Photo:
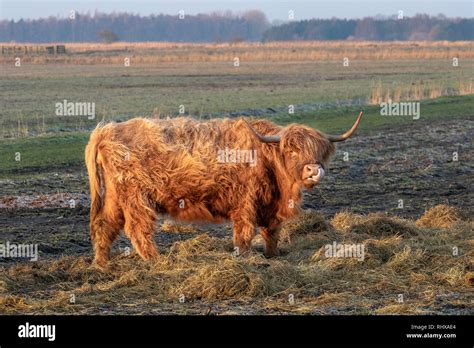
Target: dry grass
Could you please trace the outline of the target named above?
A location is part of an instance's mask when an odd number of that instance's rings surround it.
[[[203,314],[210,305],[221,314],[242,313],[239,308],[246,308],[244,313],[352,314],[472,313],[474,258],[473,224],[454,207],[438,206],[429,210],[416,222],[379,214],[364,216],[340,211],[329,223],[318,213],[307,211],[302,214],[301,219],[288,222],[283,228],[282,256],[274,259],[265,259],[259,251],[252,252],[248,257],[233,257],[230,238],[223,239],[196,233],[188,240],[176,242],[152,263],[145,263],[135,255],[115,254],[108,270],[102,271],[92,268],[90,256],[68,256],[55,260],[45,260],[35,263],[27,262],[3,268],[0,277],[0,313],[62,314],[81,313],[151,313]],[[326,257],[324,253],[325,244],[334,243],[362,243],[366,249],[364,261],[346,257]],[[457,248],[459,254],[453,255],[453,247]],[[75,303],[70,303],[72,293],[75,297]],[[399,302],[400,294],[404,300]]]
[[[416,221],[416,225],[420,227],[435,228],[448,228],[459,222],[469,220],[468,216],[460,210],[458,208],[442,204],[443,205],[438,205],[428,210]]]
[[[284,223],[281,229],[280,234],[280,240],[284,240],[291,244],[291,241],[293,237],[306,234],[323,232],[328,230],[328,226],[323,215],[313,211],[309,210],[308,211],[304,211],[295,218],[289,220]]]
[[[392,86],[383,86],[381,81],[378,82],[372,87],[370,97],[369,95],[368,103],[374,105],[382,103],[419,100],[432,99],[444,96],[466,95],[474,93],[472,86],[472,79],[468,79],[464,80],[459,80],[457,88],[447,88],[443,86],[438,82],[427,82],[421,81],[409,84]]]
[[[408,235],[416,233],[413,223],[407,220],[395,217],[390,217],[381,213],[370,213],[367,217],[351,213],[346,211],[344,212],[340,212],[335,215],[331,221],[331,226],[344,232],[349,232],[370,236],[390,236],[398,234],[408,234]]]
[[[136,43],[122,42],[110,44],[90,43],[70,43],[66,44],[68,54],[57,56],[24,56],[22,61],[41,64],[50,62],[72,64],[124,64],[124,57],[130,57],[132,64],[146,64],[180,62],[232,62],[236,56],[242,61],[333,61],[338,60],[342,63],[344,57],[353,60],[447,59],[451,60],[455,57],[462,59],[474,58],[473,42],[384,42],[362,41],[292,41],[290,42],[246,43],[199,44],[164,42]],[[0,62],[11,61],[12,56],[0,56]],[[1,44],[7,46],[16,44]]]
[[[363,215],[355,214],[348,211],[343,211],[335,214],[333,218],[331,219],[330,223],[332,227],[338,230],[346,233],[349,232],[354,225],[362,223],[365,219]]]
[[[250,298],[261,293],[264,287],[263,281],[259,274],[253,272],[242,265],[230,259],[224,259],[222,263],[206,265],[196,271],[197,272],[188,278],[175,289],[175,296],[182,294],[188,298],[197,299],[223,299],[235,297],[242,298]]]
[[[193,226],[189,224],[185,224],[177,222],[170,220],[165,220],[162,224],[160,228],[160,231],[170,233],[189,233],[196,232],[196,230]]]

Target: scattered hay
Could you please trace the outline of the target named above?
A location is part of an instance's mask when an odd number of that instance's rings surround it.
[[[202,267],[197,272],[197,273],[186,279],[182,285],[177,287],[173,292],[177,295],[183,294],[186,298],[197,299],[206,299],[211,300],[237,297],[242,298],[259,295],[263,292],[264,286],[261,276],[257,273],[251,272],[235,260],[227,259],[221,263]]]
[[[166,220],[161,224],[160,231],[160,232],[173,233],[192,233],[197,232],[196,228],[192,225],[188,224],[185,224],[171,220]]]
[[[347,255],[329,256],[326,255],[327,250],[326,245],[322,247],[313,254],[310,259],[310,262],[315,262],[323,264],[326,267],[333,269],[340,269],[344,267],[353,268],[355,267],[368,269],[388,262],[392,259],[392,265],[396,265],[393,256],[397,256],[401,260],[405,259],[398,254],[397,253],[401,247],[402,238],[398,235],[377,239],[369,239],[364,241],[364,243],[357,245],[351,241],[345,241],[341,242],[347,249],[352,249],[352,253],[349,258]],[[357,255],[357,246],[363,253],[363,255]]]
[[[461,221],[470,221],[469,217],[459,209],[455,207],[442,204],[436,206],[429,209],[416,221],[416,225],[420,227],[429,228],[448,228]]]
[[[321,247],[309,260],[316,263],[323,268],[328,269],[334,271],[347,270],[351,270],[355,268],[363,267],[362,261],[360,261],[354,257],[326,257],[325,254],[326,250],[325,247]]]
[[[343,305],[348,303],[348,301],[352,296],[349,292],[346,292],[342,293],[325,293],[317,297],[314,301],[314,305],[320,306],[324,306],[337,304],[341,304]]]
[[[264,270],[260,270],[264,284],[264,294],[267,296],[274,296],[278,294],[290,292],[294,294],[300,291],[300,289],[312,283],[311,279],[303,273],[300,267],[287,261],[276,260],[270,264],[266,264]]]
[[[400,304],[392,304],[379,308],[374,312],[377,314],[383,314],[387,315],[391,314],[396,315],[403,314],[407,314],[414,315],[412,314],[421,315],[429,313],[425,310],[420,308],[415,304],[406,303],[402,303]]]
[[[192,256],[199,255],[209,252],[222,251],[224,250],[222,240],[218,238],[212,237],[207,233],[203,233],[193,238],[180,242],[174,243],[170,251],[172,253],[178,254],[184,258]]]
[[[443,271],[437,272],[433,274],[435,279],[451,286],[455,286],[470,285],[466,283],[466,279],[469,278],[468,273],[467,273],[464,265],[458,264]]]
[[[279,314],[284,313],[307,314],[334,314],[334,308],[337,306],[345,307],[350,301],[353,296],[350,292],[344,292],[340,293],[334,292],[336,293],[324,293],[316,297],[312,296],[300,297],[302,296],[291,292],[293,296],[293,300],[291,303],[289,300],[288,294],[276,301],[273,299],[266,299],[263,303],[265,310]]]
[[[4,311],[8,313],[9,311],[13,309],[18,310],[23,310],[28,309],[28,304],[25,303],[25,298],[19,296],[13,295],[8,295],[0,297],[0,307],[2,307]]]
[[[118,288],[123,287],[128,287],[136,285],[143,281],[146,277],[145,271],[141,270],[137,270],[133,269],[124,273],[116,279],[109,281],[96,284],[96,289],[100,291],[111,291]]]
[[[292,239],[298,236],[309,234],[322,232],[327,231],[329,227],[323,215],[319,213],[309,210],[304,211],[296,217],[285,222],[282,227],[280,233],[280,240],[285,241],[291,244]]]
[[[467,272],[464,277],[464,282],[467,286],[474,287],[474,272]]]
[[[416,229],[409,223],[406,220],[395,217],[389,217],[383,214],[379,213],[373,213],[368,215],[366,219],[361,223],[353,225],[351,229],[353,233],[369,235],[370,236],[390,236],[398,234],[399,235],[416,235]]]
[[[366,218],[362,215],[356,214],[346,211],[336,213],[330,222],[331,226],[336,229],[346,233],[350,231],[354,225],[358,225],[365,221]]]
[[[332,229],[326,231],[314,234],[302,235],[292,240],[290,244],[282,244],[282,254],[284,254],[283,258],[288,261],[295,264],[307,261],[314,253],[314,251],[334,242],[338,242],[342,240],[342,237],[339,232]]]
[[[387,261],[387,267],[389,267],[395,271],[406,272],[410,272],[417,269],[421,268],[423,261],[424,263],[425,252],[420,249],[413,250],[412,246],[405,246],[403,250],[398,252],[395,252],[391,258]]]
[[[402,239],[400,235],[396,235],[378,239],[370,239],[365,242],[365,248],[366,256],[365,260],[370,267],[383,264],[388,262],[392,260],[392,265],[396,265],[395,259],[404,260],[406,256],[403,256],[403,250],[401,255],[400,251],[402,248]]]
[[[332,227],[345,233],[353,232],[353,233],[371,236],[389,236],[397,234],[404,235],[411,235],[416,234],[416,229],[411,223],[406,220],[396,217],[390,217],[381,213],[371,213],[367,216],[360,215],[345,211],[337,213],[332,219],[331,224]]]
[[[430,231],[418,228],[413,222],[380,214],[365,216],[343,212],[336,214],[329,225],[320,214],[308,211],[303,213],[301,220],[293,220],[284,226],[283,236],[292,244],[285,244],[281,258],[266,259],[260,251],[253,251],[246,257],[233,257],[231,238],[217,238],[205,233],[175,243],[152,262],[144,262],[135,254],[115,253],[108,269],[100,271],[91,266],[92,256],[71,256],[37,262],[26,262],[0,268],[0,313],[50,314],[61,313],[95,314],[106,308],[111,313],[146,313],[152,303],[157,310],[167,308],[170,313],[205,313],[203,306],[218,300],[222,309],[212,309],[224,314],[238,302],[256,314],[270,313],[321,314],[351,313],[366,314],[426,314],[453,312],[452,302],[461,313],[468,311],[474,282],[474,243],[471,222],[455,223],[445,228]],[[360,261],[355,257],[325,257],[326,245],[334,242],[364,245],[364,259]],[[434,301],[438,293],[451,293],[454,301]],[[395,302],[399,293],[407,294],[408,301],[400,304]],[[71,304],[68,297],[73,293],[76,297],[76,304]],[[181,294],[186,297],[185,304],[177,303]],[[294,305],[288,302],[289,294],[295,297]]]

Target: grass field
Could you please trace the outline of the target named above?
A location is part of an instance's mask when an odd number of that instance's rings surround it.
[[[0,242],[39,244],[40,262],[0,259],[0,313],[76,313],[281,314],[359,314],[472,313],[474,264],[472,251],[474,247],[472,178],[474,174],[472,139],[474,124],[474,96],[471,85],[474,74],[473,43],[378,43],[368,42],[198,45],[164,43],[99,45],[81,44],[69,46],[68,55],[57,57],[23,57],[21,67],[14,67],[12,57],[0,57],[1,128],[0,141]],[[129,256],[122,251],[132,246],[124,236],[115,245],[111,269],[101,272],[92,268],[88,223],[89,196],[83,154],[90,132],[100,120],[123,121],[136,116],[161,117],[178,115],[181,104],[193,117],[265,117],[280,124],[303,123],[329,133],[339,133],[351,125],[360,110],[366,114],[355,137],[339,145],[327,176],[313,192],[305,192],[303,208],[311,210],[285,228],[282,257],[270,261],[261,256],[262,240],[257,237],[251,257],[244,259],[232,257],[230,225],[176,225],[160,219],[155,238],[162,255],[153,263],[144,263],[133,253]],[[381,116],[375,97],[393,96],[415,88],[419,93],[420,119],[404,116]],[[364,244],[368,255],[363,263],[351,258],[327,258],[323,256],[324,244],[335,242]],[[55,115],[55,104],[64,101],[96,103],[96,117]],[[130,68],[123,66],[123,57],[132,56]],[[453,68],[452,57],[459,56],[459,66]],[[234,67],[234,56],[240,57],[240,67]],[[288,105],[295,105],[295,114],[288,114]],[[71,293],[76,296],[76,304],[69,303]],[[343,57],[349,57],[349,66],[343,66]]]
[[[124,56],[133,57],[135,62],[149,64],[164,62],[168,63],[179,62],[228,62],[239,56],[243,61],[330,61],[341,60],[345,57],[349,59],[377,61],[383,60],[444,59],[452,60],[453,57],[464,59],[474,58],[473,42],[423,41],[376,42],[372,41],[289,41],[281,42],[252,43],[248,42],[234,43],[207,43],[145,42],[118,42],[105,45],[100,43],[67,43],[67,55],[52,57],[37,55],[25,56],[25,61],[36,63],[99,64],[122,64]],[[9,57],[1,57],[0,61],[7,62]],[[12,43],[4,46],[24,46]]]
[[[100,120],[122,120],[138,116],[177,115],[182,105],[186,114],[204,117],[220,116],[241,111],[251,115],[257,112],[263,116],[273,116],[266,108],[279,108],[277,113],[286,113],[289,105],[294,105],[296,114],[308,110],[315,111],[322,107],[336,107],[343,101],[362,104],[397,90],[401,93],[413,88],[437,96],[448,96],[471,93],[474,67],[473,43],[366,43],[362,42],[310,43],[296,43],[223,45],[216,47],[209,45],[154,44],[70,45],[69,54],[55,58],[20,56],[23,60],[21,67],[16,67],[12,56],[3,56],[1,61],[0,88],[4,105],[1,110],[1,137],[13,137],[91,129]],[[55,116],[55,104],[64,100],[95,103],[96,117],[93,121],[80,116]],[[207,59],[200,50],[223,50],[225,57],[218,60]],[[124,67],[123,58],[136,54],[137,59],[132,58],[129,67]],[[180,59],[181,55],[202,57],[202,60]],[[280,55],[275,59],[265,56],[267,51]],[[175,57],[170,61],[159,61],[166,54]],[[242,58],[240,51],[252,56],[253,60]],[[357,53],[373,52],[368,56],[350,55]],[[239,66],[234,66],[234,57],[240,57]],[[460,60],[455,68],[452,60],[455,56]],[[349,59],[348,67],[342,64],[346,55]],[[153,61],[139,61],[144,57],[152,57]],[[302,55],[297,57],[285,54],[286,52]],[[307,52],[317,52],[319,56],[312,56]],[[86,58],[95,59],[88,64]],[[378,58],[374,53],[384,54]],[[119,61],[110,61],[111,57]]]

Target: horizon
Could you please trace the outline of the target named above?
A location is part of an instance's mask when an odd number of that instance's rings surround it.
[[[439,1],[420,0],[415,3],[405,0],[394,3],[388,0],[375,1],[371,0],[352,2],[345,0],[328,1],[324,0],[310,2],[306,0],[289,1],[273,0],[240,1],[232,0],[226,2],[189,0],[179,1],[162,0],[158,1],[140,0],[134,2],[121,0],[117,1],[110,0],[97,2],[90,0],[68,1],[49,0],[45,1],[19,0],[0,0],[0,20],[32,20],[52,17],[67,18],[71,10],[81,14],[93,14],[97,12],[107,14],[114,13],[130,13],[145,17],[151,15],[177,15],[181,10],[187,15],[208,14],[214,12],[226,13],[231,10],[235,15],[251,10],[261,10],[270,22],[288,21],[289,10],[294,12],[294,21],[313,19],[358,19],[366,17],[388,17],[397,15],[399,11],[403,11],[403,17],[414,17],[417,13],[432,16],[443,15],[451,19],[458,18],[473,18],[473,3],[469,0]]]

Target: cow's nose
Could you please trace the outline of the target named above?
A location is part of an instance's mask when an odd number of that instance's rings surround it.
[[[314,175],[318,175],[320,167],[320,165],[316,164],[308,164],[304,166],[304,168],[305,174],[309,177],[313,176]]]

